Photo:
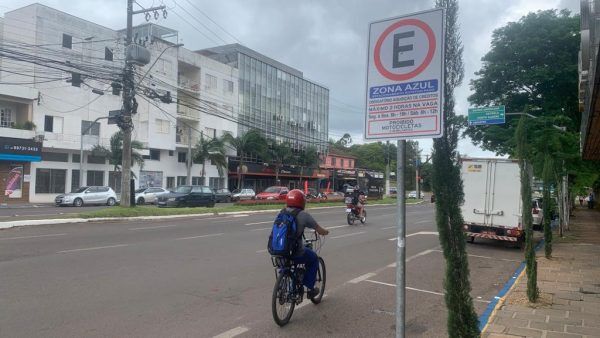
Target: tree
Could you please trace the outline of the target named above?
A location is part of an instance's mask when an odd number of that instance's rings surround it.
[[[239,160],[239,164],[237,172],[238,174],[238,183],[237,188],[242,190],[242,181],[243,169],[246,158],[250,157],[252,154],[263,157],[266,150],[266,139],[260,131],[256,129],[253,129],[240,136],[234,137],[228,133],[224,135],[224,141],[232,146],[236,150]]]
[[[99,145],[95,145],[92,149],[92,154],[95,156],[100,156],[108,158],[109,164],[113,166],[115,171],[120,171],[121,169],[123,154],[123,131],[119,131],[111,136],[109,143],[109,148]],[[140,153],[135,150],[142,150],[144,145],[140,142],[135,140],[131,142],[132,154],[131,152],[132,164],[136,163],[142,167],[144,163],[144,159]]]
[[[302,184],[302,179],[304,172],[304,167],[313,169],[318,166],[320,160],[318,151],[315,146],[310,145],[305,149],[299,153],[297,159],[298,163],[301,167],[300,178],[300,187]]]
[[[281,143],[273,142],[268,148],[266,152],[265,161],[274,162],[275,166],[276,184],[280,184],[279,173],[284,164],[288,162],[293,159],[293,153],[291,148],[291,144],[287,141]]]
[[[440,241],[446,262],[446,268],[444,284],[446,305],[448,309],[447,328],[449,337],[479,337],[478,320],[470,293],[471,289],[465,239],[462,229],[464,224],[461,212],[460,205],[464,196],[457,151],[458,134],[461,126],[455,117],[454,106],[454,90],[462,81],[464,74],[462,58],[463,49],[458,30],[458,5],[457,0],[436,0],[436,7],[446,8],[444,87],[444,114],[446,118],[443,136],[434,140],[432,177],[433,189],[436,196],[436,220]]]
[[[528,117],[524,116],[520,118],[515,137],[520,170],[522,209],[522,223],[525,230],[525,252],[527,275],[528,279],[527,284],[527,294],[530,302],[536,302],[539,294],[537,286],[537,264],[533,241],[532,215],[529,208],[531,201],[531,174],[532,170],[527,160],[530,155],[531,144],[527,135],[526,122]]]
[[[219,138],[206,139],[202,133],[195,147],[193,153],[193,163],[200,163],[202,167],[201,172],[202,184],[206,184],[205,179],[206,174],[205,171],[205,165],[207,160],[210,160],[217,168],[219,176],[222,177],[224,168],[227,168],[227,161],[225,147],[225,142],[222,137]]]

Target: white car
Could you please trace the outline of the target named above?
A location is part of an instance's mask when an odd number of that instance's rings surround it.
[[[244,200],[255,199],[256,194],[254,190],[252,189],[237,189],[232,192],[232,200],[235,201]]]
[[[534,230],[542,230],[543,228],[543,213],[542,204],[540,199],[533,199],[532,202],[532,225]]]
[[[417,197],[417,193],[416,191],[413,191],[409,192],[409,193],[407,197],[409,198],[413,198],[416,199]],[[422,199],[424,197],[422,191],[420,194],[420,198]]]
[[[169,191],[165,189],[158,187],[149,187],[145,188],[141,188],[135,191],[135,198],[136,204],[142,205],[148,203],[152,203],[152,204],[156,203],[159,196],[163,194],[169,193]]]
[[[104,186],[84,186],[70,193],[59,195],[55,198],[55,206],[62,206],[71,205],[79,207],[83,206],[85,204],[93,204],[113,206],[118,202],[118,198],[114,191],[110,187]]]

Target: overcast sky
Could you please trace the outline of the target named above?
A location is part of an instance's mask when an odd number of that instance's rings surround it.
[[[330,137],[338,138],[345,132],[351,133],[355,142],[362,143],[363,130],[367,36],[369,22],[432,8],[435,1],[359,0],[320,0],[287,1],[275,0],[237,0],[217,1],[195,0],[138,0],[138,4],[148,7],[164,3],[169,9],[169,17],[155,22],[179,30],[179,38],[186,48],[194,50],[237,41],[259,52],[302,71],[305,77],[329,88],[330,92]],[[470,95],[469,83],[481,66],[480,58],[489,50],[492,31],[533,11],[549,9],[568,9],[575,13],[579,12],[579,0],[461,0],[460,4],[459,20],[464,48],[465,80],[462,86],[456,90],[456,113],[466,114],[469,105],[466,98]],[[40,3],[114,29],[124,28],[126,21],[126,0],[81,0],[75,1],[53,0],[39,0]],[[468,140],[460,142],[460,152],[473,156],[490,156],[494,155],[482,151]],[[26,0],[4,0],[0,5],[0,13],[31,4]],[[432,142],[424,139],[419,141],[424,154],[430,153]],[[192,4],[225,29],[227,34],[195,8]],[[144,18],[139,15],[134,19],[134,24],[144,22]]]

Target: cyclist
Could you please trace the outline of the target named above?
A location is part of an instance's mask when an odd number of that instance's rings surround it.
[[[359,218],[363,218],[364,203],[364,199],[365,193],[364,192],[360,190],[359,185],[355,186],[351,195],[352,199],[352,203],[355,205],[359,212]]]
[[[302,284],[308,288],[307,296],[310,298],[318,295],[320,291],[319,288],[314,286],[318,268],[318,256],[314,251],[304,246],[303,240],[302,236],[305,228],[309,228],[313,229],[320,235],[324,236],[329,234],[328,230],[320,226],[308,212],[304,211],[306,202],[306,198],[304,194],[301,190],[295,189],[289,192],[286,199],[287,211],[291,213],[295,209],[300,209],[296,217],[297,230],[296,235],[297,240],[295,253],[293,259],[295,263],[305,265],[305,272]]]

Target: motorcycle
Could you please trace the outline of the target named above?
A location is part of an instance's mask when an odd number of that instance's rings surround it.
[[[359,221],[363,224],[367,223],[366,222],[367,213],[363,205],[363,214],[362,218],[359,214],[359,210],[352,200],[352,197],[346,197],[345,199],[346,207],[347,221],[348,225],[354,225],[355,220],[361,220]],[[364,201],[363,204],[364,206]]]

